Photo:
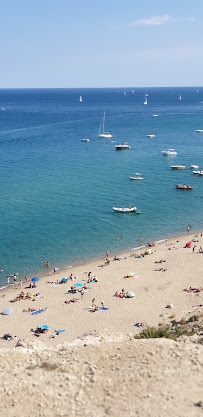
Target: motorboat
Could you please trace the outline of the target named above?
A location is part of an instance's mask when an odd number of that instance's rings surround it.
[[[148,135],[147,136],[147,137],[152,138],[156,137],[155,136],[155,134],[150,134]]]
[[[132,207],[130,206],[127,208],[123,207],[121,208],[113,207],[113,211],[116,212],[122,212],[126,213],[133,212],[137,214],[141,214],[142,213],[138,212],[136,207]]]
[[[118,150],[121,150],[130,149],[129,144],[128,146],[127,142],[125,142],[119,145],[117,145],[114,147]]]
[[[203,133],[203,130],[201,129],[195,131],[198,133]]]
[[[81,140],[84,142],[89,142],[91,140],[89,139],[85,138]]]
[[[156,114],[153,114],[153,117],[158,117],[160,115]]]
[[[199,175],[203,175],[203,170],[201,170],[195,171],[197,170],[193,171],[194,174]]]
[[[135,177],[131,176],[130,177],[131,180],[143,180],[145,179],[141,176],[142,175],[138,173],[137,172]]]
[[[192,169],[198,169],[198,165],[191,164],[190,167]]]
[[[105,132],[105,113],[104,111],[103,119],[101,123],[98,135],[98,137],[103,138],[111,138],[114,136],[111,133],[107,132]],[[99,132],[103,131],[102,132],[102,133]]]
[[[177,151],[176,153],[175,149],[169,149],[166,151],[162,151],[163,155],[167,156],[176,155],[177,155]]]
[[[176,189],[189,190],[193,189],[193,187],[186,184],[182,185],[178,185],[177,184]]]
[[[186,169],[186,166],[180,165],[173,165],[172,164],[171,169],[177,170],[181,170]]]

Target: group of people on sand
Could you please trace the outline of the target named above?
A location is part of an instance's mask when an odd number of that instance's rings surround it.
[[[21,293],[18,295],[12,300],[9,301],[13,303],[21,300],[33,299],[31,300],[34,300],[36,296],[37,297],[41,297],[41,293],[34,294],[28,293],[25,294],[22,290]]]
[[[127,298],[127,295],[125,290],[124,287],[120,293],[117,291],[116,292],[114,295],[116,297],[123,298]]]

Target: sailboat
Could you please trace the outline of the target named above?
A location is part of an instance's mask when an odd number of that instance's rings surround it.
[[[104,129],[105,127],[105,111],[104,114],[102,122],[100,126],[99,133],[98,132],[98,137],[103,138],[111,138],[114,136],[111,133],[107,132],[106,133]],[[100,133],[101,131],[102,129],[102,133]]]
[[[82,102],[82,96],[80,96],[79,101]]]
[[[145,98],[144,105],[147,105],[148,104],[147,97],[145,94]]]
[[[179,97],[180,102],[182,99],[181,94]]]

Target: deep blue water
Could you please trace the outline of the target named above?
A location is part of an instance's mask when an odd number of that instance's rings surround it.
[[[184,88],[134,88],[134,95],[128,88],[124,97],[124,89],[70,89],[0,90],[0,107],[6,110],[0,110],[0,171],[1,175],[0,226],[1,233],[0,246],[0,266],[4,271],[0,276],[0,282],[4,284],[8,273],[14,274],[17,270],[20,276],[42,273],[44,260],[49,261],[51,266],[62,266],[104,254],[106,250],[113,252],[138,245],[142,235],[143,242],[168,236],[178,234],[181,226],[185,232],[188,224],[192,223],[194,230],[202,227],[203,201],[202,197],[203,177],[196,177],[189,167],[192,162],[203,168],[203,134],[196,133],[196,129],[203,129],[203,88]],[[106,129],[113,133],[112,143],[110,139],[99,139],[97,135],[104,111],[106,112]],[[128,206],[130,203],[141,211],[141,215],[113,213],[112,206]],[[195,187],[189,192],[179,191],[174,188],[179,183],[187,183]],[[160,151],[174,147],[179,154],[175,157],[164,157]],[[116,151],[114,146],[126,140],[132,149],[125,151]],[[187,165],[186,171],[172,171],[170,167],[173,163]],[[140,172],[144,177],[144,181],[130,181],[129,176]],[[147,107],[143,105],[145,92],[149,94]],[[81,142],[83,137],[89,137],[90,143]],[[156,134],[154,139],[147,138],[147,134]],[[79,102],[79,95],[83,95],[83,103]],[[182,94],[182,102],[177,98]],[[152,117],[156,113],[160,117]]]

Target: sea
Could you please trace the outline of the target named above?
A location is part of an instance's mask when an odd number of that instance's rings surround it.
[[[203,133],[197,133],[196,129],[203,129],[203,87],[133,88],[81,89],[0,89],[0,96],[0,266],[0,286],[4,286],[8,274],[14,275],[17,271],[19,277],[30,276],[40,276],[48,271],[44,266],[44,261],[51,263],[49,270],[55,267],[68,269],[71,265],[106,256],[107,249],[111,255],[139,246],[141,236],[144,245],[147,242],[187,233],[187,225],[192,224],[192,231],[197,231],[202,228],[203,210],[203,176],[194,175],[189,164],[196,164],[203,170]],[[112,139],[102,139],[98,137],[99,127],[106,112],[105,129],[113,134]],[[128,207],[130,204],[137,207],[141,214],[113,212],[112,207]],[[126,141],[131,148],[124,151],[117,151],[114,146]],[[176,190],[176,185],[186,183],[194,187],[191,191]],[[162,151],[173,147],[178,154],[172,157],[163,156]],[[186,170],[178,171],[170,169],[173,164],[186,165]],[[139,173],[145,178],[141,181],[132,181],[129,177]],[[150,134],[155,134],[154,139],[146,136]],[[88,138],[90,142],[82,142],[83,138]],[[146,93],[148,104],[144,105]],[[82,96],[82,102],[78,99]]]

